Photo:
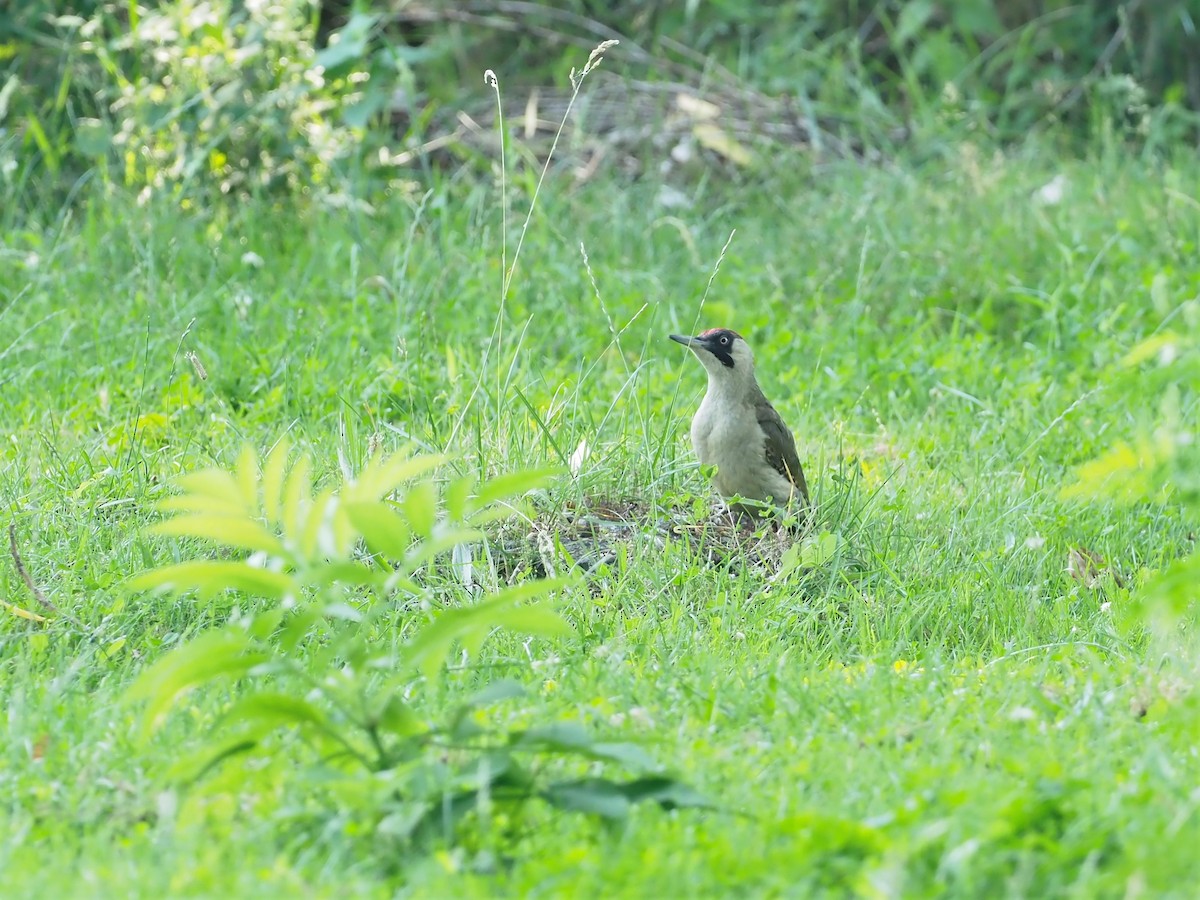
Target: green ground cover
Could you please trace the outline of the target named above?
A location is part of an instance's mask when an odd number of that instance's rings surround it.
[[[501,209],[494,188],[451,179],[367,211],[289,201],[182,207],[95,190],[67,213],[6,207],[0,249],[0,501],[30,578],[63,613],[38,623],[19,613],[46,614],[7,558],[0,570],[0,689],[7,731],[0,760],[0,881],[3,895],[412,896],[750,894],[1188,896],[1200,875],[1196,720],[1187,668],[1126,619],[1143,582],[1192,548],[1194,525],[1172,501],[1124,503],[1061,494],[1081,465],[1155,425],[1160,391],[1120,370],[1122,357],[1164,327],[1197,328],[1200,165],[1097,157],[1067,164],[1036,148],[995,155],[966,147],[935,163],[887,168],[797,166],[757,184],[706,182],[686,209],[660,207],[657,184],[546,182],[507,302],[500,308]],[[613,826],[534,802],[509,823],[485,816],[419,850],[381,838],[361,802],[319,782],[302,735],[288,729],[189,786],[167,777],[176,758],[203,743],[241,688],[213,682],[183,696],[160,729],[144,737],[142,707],[125,696],[136,676],[174,649],[264,602],[233,592],[205,601],[129,591],[131,575],[208,552],[195,542],[147,532],[175,477],[214,465],[230,470],[246,443],[264,457],[282,435],[311,455],[318,485],[361,470],[374,448],[450,453],[442,473],[489,477],[537,466],[559,466],[537,501],[544,514],[614,496],[706,516],[712,498],[687,445],[687,423],[704,387],[701,370],[666,334],[718,325],[738,328],[755,346],[762,385],[795,430],[832,555],[784,579],[750,567],[712,568],[685,546],[635,534],[612,566],[552,602],[574,633],[554,639],[498,634],[413,699],[423,716],[455,705],[499,671],[527,689],[481,714],[502,730],[568,720],[607,740],[639,743],[712,806],[669,810],[641,803]],[[397,607],[371,625],[383,643],[416,633],[432,613]],[[1070,563],[1072,547],[1104,557],[1094,573]],[[585,442],[588,454],[577,477],[563,465]],[[1182,416],[1194,423],[1192,387],[1182,384]],[[468,602],[444,584],[445,606]],[[1038,192],[1057,177],[1061,198]]]

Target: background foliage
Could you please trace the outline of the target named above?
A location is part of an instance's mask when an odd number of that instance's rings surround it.
[[[67,184],[87,170],[129,187],[186,189],[195,183],[224,192],[286,189],[347,197],[330,179],[331,169],[374,172],[383,183],[395,182],[414,158],[399,151],[445,134],[464,88],[474,93],[488,61],[504,70],[507,86],[562,83],[578,49],[618,35],[624,42],[618,72],[652,82],[681,80],[700,93],[715,83],[788,99],[790,104],[858,148],[936,147],[957,135],[1012,141],[1044,127],[1084,139],[1106,129],[1118,139],[1152,149],[1200,136],[1200,33],[1186,0],[1122,3],[995,0],[848,3],[801,0],[757,6],[738,3],[591,3],[579,0],[553,6],[507,0],[357,4],[339,0],[286,3],[186,0],[170,3],[84,2],[65,7],[50,0],[33,0],[0,10],[0,168],[9,184],[44,175]]]

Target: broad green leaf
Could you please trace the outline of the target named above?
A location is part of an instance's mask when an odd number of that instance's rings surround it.
[[[512,735],[512,745],[516,748],[534,748],[573,753],[589,753],[597,742],[587,728],[576,722],[556,722],[547,725],[535,726],[522,732],[517,732]]]
[[[614,762],[634,770],[655,772],[661,769],[660,765],[638,745],[626,742],[598,742],[588,729],[576,722],[558,722],[542,726],[536,726],[510,736],[513,749],[534,749],[573,754],[600,761]]]
[[[488,734],[488,729],[474,720],[468,713],[452,720],[445,730],[446,737],[452,744],[463,744]]]
[[[271,730],[264,728],[262,735],[253,731],[236,734],[204,745],[197,750],[185,754],[170,766],[165,774],[170,781],[196,782],[225,761],[235,756],[250,752],[259,746],[262,739]]]
[[[467,718],[473,710],[489,706],[508,699],[524,696],[526,692],[521,683],[511,679],[500,679],[488,685],[470,696],[454,713],[447,728],[452,740],[460,741],[484,732]]]
[[[468,759],[461,766],[456,786],[480,790],[508,781],[507,777],[516,764],[509,753],[492,751],[479,753]],[[518,776],[517,784],[523,780]]]
[[[379,728],[399,738],[409,738],[426,731],[426,725],[416,714],[408,703],[403,700],[398,690],[393,690],[389,696],[378,716]]]
[[[113,144],[113,136],[109,128],[101,120],[89,118],[80,118],[74,130],[73,141],[76,150],[85,157],[93,157],[110,158],[109,153]],[[4,92],[0,91],[0,120],[4,119],[2,96]]]
[[[453,610],[444,613],[420,631],[405,649],[404,656],[407,663],[431,680],[435,678],[451,648],[454,641],[463,637],[471,631],[488,627],[469,616],[463,615],[461,610]]]
[[[287,458],[290,451],[290,445],[286,438],[281,438],[269,454],[264,467],[262,478],[262,491],[263,511],[268,521],[276,525],[280,524],[282,505],[282,490]]]
[[[260,523],[244,516],[230,516],[207,513],[197,513],[180,516],[152,525],[149,530],[154,533],[171,536],[190,537],[207,540],[217,545],[255,551],[262,551],[275,556],[285,556],[285,550],[277,536],[269,531]]]
[[[547,638],[572,635],[574,631],[573,627],[559,614],[547,608],[535,606],[521,606],[499,612],[492,619],[492,625],[527,635]]]
[[[373,84],[361,96],[359,100],[350,102],[342,107],[341,118],[343,123],[353,129],[362,129],[369,125],[373,117],[387,107],[392,95],[388,90]]]
[[[819,568],[825,566],[836,557],[839,546],[839,540],[837,535],[828,531],[821,531],[818,535],[806,537],[801,546],[799,565],[805,568]]]
[[[323,731],[328,730],[328,720],[322,711],[305,699],[280,692],[264,691],[244,696],[234,702],[222,717],[223,722],[266,726],[272,728],[290,726],[312,726]]]
[[[269,658],[263,652],[255,651],[247,635],[233,630],[225,629],[203,634],[171,652],[141,673],[126,692],[127,699],[148,701],[144,715],[143,734],[147,734],[157,728],[166,712],[178,698],[195,687],[222,678],[238,678]]]
[[[674,778],[667,776],[647,776],[621,784],[621,792],[633,803],[649,801],[656,802],[665,809],[686,808],[713,808],[713,804],[703,795],[690,786]]]
[[[473,627],[466,629],[460,634],[458,639],[462,649],[466,653],[467,657],[472,659],[477,657],[486,641],[495,628],[494,623],[475,620]]]
[[[284,573],[270,571],[241,562],[212,560],[200,560],[161,567],[141,574],[128,581],[128,586],[134,591],[162,589],[178,594],[193,590],[197,591],[204,600],[226,590],[238,590],[250,595],[279,600],[296,592],[297,586],[292,576]]]
[[[314,626],[320,618],[320,610],[311,605],[295,609],[280,629],[278,640],[280,648],[284,653],[292,654],[303,639],[308,636]]]
[[[564,473],[561,468],[544,468],[500,475],[489,479],[481,483],[477,492],[468,505],[469,511],[474,512],[499,501],[522,495],[547,484],[555,477]]]
[[[443,611],[432,622],[421,629],[410,641],[404,650],[405,661],[431,679],[437,674],[454,641],[467,637],[473,632],[482,630],[485,636],[490,629],[487,618],[491,604],[486,603],[468,607]]]
[[[255,615],[246,629],[249,636],[256,640],[265,640],[271,637],[279,626],[287,612],[282,605],[274,605]]]
[[[346,503],[346,513],[352,526],[361,534],[370,550],[392,560],[402,560],[411,547],[410,529],[404,518],[394,511],[388,502],[376,500],[377,501]]]
[[[686,784],[665,776],[651,776],[623,783],[601,778],[588,778],[551,784],[542,794],[543,798],[559,808],[599,815],[608,818],[622,818],[627,814],[632,804],[642,802],[655,802],[665,809],[688,808],[712,808],[712,804],[702,795]]]
[[[640,745],[628,742],[599,742],[592,745],[587,753],[594,758],[614,762],[634,771],[657,772],[663,767]]]
[[[541,796],[549,803],[561,809],[591,814],[610,819],[622,819],[628,815],[630,808],[630,802],[617,784],[607,779],[599,778],[586,778],[573,781],[558,782],[550,785],[541,792]]]
[[[504,678],[493,682],[469,696],[462,705],[461,709],[475,709],[489,706],[493,704],[525,695],[526,691],[523,685],[514,679]]]
[[[406,495],[401,505],[402,511],[415,535],[426,539],[432,535],[436,521],[437,507],[437,487],[432,481],[425,481],[412,486]]]

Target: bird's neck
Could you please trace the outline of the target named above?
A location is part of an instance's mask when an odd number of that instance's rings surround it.
[[[708,381],[707,398],[712,403],[722,404],[727,403],[742,403],[752,399],[756,399],[761,392],[752,373],[738,376],[728,377],[717,376],[710,373]]]

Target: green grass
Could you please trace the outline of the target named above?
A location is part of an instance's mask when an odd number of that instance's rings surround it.
[[[1119,358],[1200,294],[1200,166],[1103,159],[1062,164],[1035,150],[984,160],[968,149],[952,160],[889,172],[843,167],[777,173],[764,185],[706,183],[685,212],[658,209],[653,185],[546,183],[508,302],[499,310],[499,206],[493,190],[448,180],[423,197],[394,198],[373,213],[262,202],[183,208],[94,193],[68,216],[3,203],[0,304],[0,497],[30,576],[65,615],[39,625],[0,609],[0,688],[7,736],[0,759],[0,884],[3,895],[389,895],[396,889],[419,896],[714,894],[1188,895],[1198,876],[1195,719],[1178,672],[1117,621],[1139,582],[1190,547],[1189,524],[1173,507],[1060,500],[1074,467],[1154,423],[1157,402],[1112,373]],[[620,829],[549,812],[504,848],[514,861],[493,874],[475,872],[466,846],[399,862],[335,816],[316,837],[295,825],[309,795],[278,759],[242,779],[219,773],[190,792],[165,781],[164,772],[230,701],[227,688],[191,693],[161,733],[142,744],[138,710],[121,699],[136,673],[181,641],[227,619],[236,600],[205,606],[128,593],[126,578],[188,552],[181,543],[143,533],[172,476],[213,464],[230,466],[244,441],[264,452],[284,433],[310,448],[322,477],[359,466],[375,443],[453,452],[457,470],[494,474],[563,460],[586,440],[591,453],[582,478],[560,477],[547,496],[551,508],[605,494],[657,503],[710,502],[685,437],[703,372],[666,334],[717,325],[736,327],[753,342],[764,388],[794,429],[826,527],[855,561],[774,585],[764,573],[707,569],[684,548],[640,539],[595,589],[568,593],[559,605],[579,637],[551,644],[498,638],[428,701],[450,703],[492,668],[525,682],[531,694],[496,713],[504,724],[580,719],[600,734],[641,741],[719,806],[716,811],[638,809]],[[1123,579],[1086,587],[1065,572],[1072,545],[1102,554]],[[0,567],[0,601],[43,613],[7,559]],[[1067,185],[1060,205],[1038,206],[1032,194],[1059,173]],[[702,309],[699,302],[731,230],[737,229]]]

